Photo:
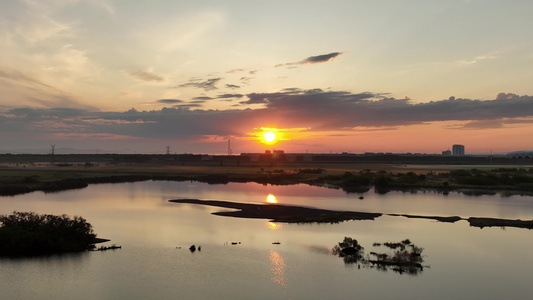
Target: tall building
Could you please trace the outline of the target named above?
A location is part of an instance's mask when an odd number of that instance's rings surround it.
[[[462,145],[456,144],[452,146],[452,152],[453,156],[464,156],[465,154],[465,149],[464,145]]]

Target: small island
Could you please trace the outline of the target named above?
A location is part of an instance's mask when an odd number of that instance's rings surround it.
[[[79,216],[70,217],[64,214],[62,215],[38,214],[34,212],[18,212],[16,211],[9,215],[0,215],[0,256],[7,257],[18,257],[44,255],[72,252],[79,252],[94,249],[94,244],[109,241],[104,239],[99,239],[93,231],[92,225],[83,218]]]
[[[336,211],[296,206],[275,204],[256,204],[211,200],[187,199],[168,200],[174,203],[182,203],[204,205],[227,208],[236,209],[236,211],[216,212],[212,214],[216,215],[232,217],[268,219],[272,222],[297,223],[336,223],[351,220],[373,220],[383,214],[379,213],[372,213],[348,211]]]
[[[349,211],[339,211],[297,206],[276,204],[256,204],[214,200],[186,199],[176,199],[168,201],[175,203],[202,205],[234,209],[236,211],[225,211],[211,213],[214,215],[230,217],[262,219],[268,219],[272,222],[295,223],[337,223],[352,220],[374,220],[384,214],[380,213],[363,212]],[[470,226],[482,228],[487,227],[511,227],[533,229],[533,220],[515,220],[491,218],[481,217],[482,218],[474,217],[464,218],[457,216],[432,216],[397,214],[387,214],[390,216],[412,218],[435,220],[439,222],[454,223],[458,221],[465,220],[469,222]]]

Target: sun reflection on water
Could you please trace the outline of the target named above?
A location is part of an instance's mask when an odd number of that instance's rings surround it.
[[[270,254],[270,258],[272,274],[271,280],[274,282],[279,284],[286,288],[287,285],[287,280],[285,276],[285,271],[286,265],[283,256],[282,256],[277,252],[271,249]]]
[[[282,229],[282,224],[278,224],[271,222],[267,222],[266,228],[267,227],[269,229],[274,230],[278,230]]]

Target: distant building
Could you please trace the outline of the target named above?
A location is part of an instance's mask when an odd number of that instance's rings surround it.
[[[527,150],[523,151],[516,151],[508,153],[506,155],[507,158],[516,159],[533,159],[533,150]]]
[[[285,160],[285,155],[284,150],[273,150],[273,153],[272,154],[274,159],[277,160]]]
[[[445,156],[451,156],[452,154],[453,153],[449,150],[444,150],[446,151],[442,151],[442,155]]]
[[[453,156],[464,156],[465,154],[465,149],[464,145],[462,145],[456,144],[452,146],[452,152]]]

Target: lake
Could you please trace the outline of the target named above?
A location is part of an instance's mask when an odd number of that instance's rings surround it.
[[[84,189],[47,194],[39,192],[11,197],[0,197],[0,214],[8,214],[14,211],[34,211],[39,213],[77,215],[89,220],[99,237],[111,239],[105,245],[118,244],[122,249],[33,258],[0,259],[0,290],[2,299],[328,299],[332,298],[389,299],[531,299],[531,272],[533,265],[533,232],[527,229],[470,227],[467,221],[444,223],[426,219],[410,219],[385,215],[373,221],[351,221],[334,224],[297,224],[271,223],[267,220],[231,218],[210,214],[225,209],[188,204],[168,203],[169,199],[190,198],[256,203],[272,202],[328,209],[401,214],[519,219],[533,219],[533,196],[468,196],[456,193],[445,195],[431,192],[378,194],[371,191],[363,194],[364,199],[359,199],[360,194],[348,194],[339,190],[303,185],[277,186],[248,183],[232,183],[225,185],[211,185],[195,182],[146,181],[134,183],[92,185]],[[331,249],[345,237],[356,238],[363,247],[366,255],[373,251],[390,252],[385,246],[376,247],[373,243],[398,242],[407,239],[423,249],[424,269],[416,274],[398,273],[391,269],[379,269],[367,264],[345,264],[342,258],[331,254]],[[202,248],[192,253],[188,248],[193,244]]]

